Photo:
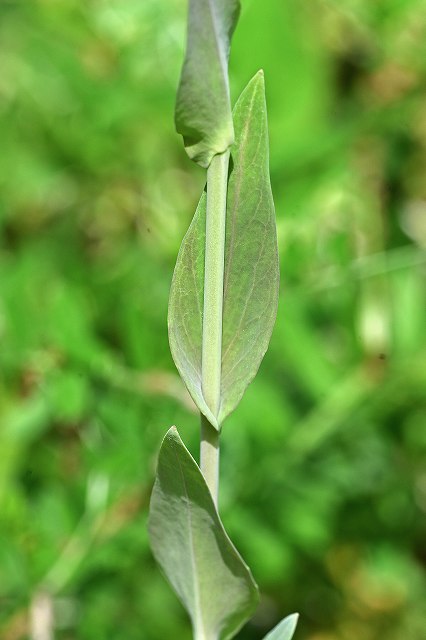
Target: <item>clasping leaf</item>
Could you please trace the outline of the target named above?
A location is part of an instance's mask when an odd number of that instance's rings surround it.
[[[175,115],[176,130],[183,136],[186,150],[190,158],[204,167],[208,167],[213,156],[227,150],[234,140],[228,76],[228,61],[231,37],[236,25],[240,9],[240,0],[189,0],[189,6],[187,40],[187,49],[178,90]]]
[[[218,430],[229,413],[236,407],[248,385],[254,377],[268,346],[276,316],[279,290],[279,268],[274,207],[269,176],[269,154],[267,120],[263,73],[259,72],[250,82],[239,99],[234,110],[235,143],[231,149],[231,170],[228,184],[226,226],[221,373],[221,394],[219,411],[215,413],[206,403],[201,387],[202,347],[202,316],[204,288],[206,193],[202,195],[193,220],[181,246],[172,283],[169,307],[169,335],[171,351],[176,365],[192,397],[200,410]]]

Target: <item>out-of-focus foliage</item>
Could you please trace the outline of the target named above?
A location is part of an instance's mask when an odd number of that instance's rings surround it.
[[[64,640],[153,640],[190,638],[190,625],[183,610],[154,563],[147,543],[146,514],[159,442],[173,422],[196,455],[199,422],[171,363],[166,326],[168,291],[177,251],[203,185],[204,173],[189,161],[173,128],[174,99],[183,55],[185,3],[178,0],[4,0],[0,6],[0,602],[0,638],[7,640],[41,637],[53,616],[55,637]],[[282,276],[282,292],[277,325],[261,371],[236,412],[223,426],[221,512],[227,531],[251,567],[264,597],[254,619],[240,634],[241,640],[261,639],[287,612],[301,611],[297,640],[424,640],[426,631],[426,271],[426,14],[424,0],[267,0],[245,0],[231,55],[231,83],[234,99],[259,66],[265,69],[270,124],[272,180],[277,210]]]

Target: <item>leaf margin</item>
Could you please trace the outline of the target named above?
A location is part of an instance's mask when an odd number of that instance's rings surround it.
[[[287,616],[276,625],[262,640],[292,640],[298,623],[299,617],[299,613],[295,613]]]
[[[153,525],[153,506],[157,498],[156,491],[160,482],[160,466],[163,461],[163,456],[168,453],[167,448],[176,447],[196,474],[199,485],[198,489],[202,491],[208,503],[210,514],[214,513],[214,523],[217,527],[216,533],[221,535],[227,547],[227,551],[232,555],[232,562],[237,562],[239,568],[247,581],[247,589],[250,594],[250,600],[241,612],[229,614],[225,620],[227,624],[224,629],[219,629],[221,640],[229,640],[236,634],[252,615],[259,601],[259,590],[249,568],[228,536],[219,515],[203,475],[196,462],[184,444],[176,427],[172,426],[164,436],[160,449],[156,478],[151,496],[148,524],[148,530],[151,549],[164,574],[176,593],[178,597],[190,616],[193,623],[195,632],[195,620],[197,616],[193,614],[177,588],[175,583],[165,567],[158,549],[156,539],[158,523]]]
[[[225,391],[224,380],[226,373],[224,369],[226,343],[222,341],[222,367],[221,400],[218,414],[214,415],[208,406],[203,394],[202,387],[201,355],[202,351],[202,314],[204,290],[204,261],[200,267],[201,273],[195,273],[192,261],[192,274],[195,284],[194,300],[197,297],[197,306],[192,299],[192,312],[196,305],[199,310],[200,320],[197,327],[196,341],[199,345],[191,353],[189,333],[185,329],[185,319],[191,314],[185,313],[184,306],[178,299],[183,291],[190,292],[190,287],[184,282],[183,275],[184,270],[190,268],[185,264],[186,252],[193,250],[192,245],[198,240],[199,244],[198,251],[205,252],[205,227],[202,223],[205,219],[206,193],[204,189],[189,228],[183,239],[178,255],[171,286],[168,313],[168,330],[171,353],[179,373],[196,405],[218,432],[221,430],[223,422],[240,402],[247,388],[255,377],[269,345],[277,313],[279,294],[279,261],[275,214],[269,171],[269,148],[267,114],[263,70],[256,73],[243,90],[233,110],[234,117],[237,122],[236,130],[237,138],[241,137],[241,131],[251,123],[238,123],[239,111],[243,109],[247,98],[257,99],[257,108],[264,128],[258,138],[264,146],[262,160],[260,165],[262,194],[268,199],[267,206],[268,213],[263,221],[270,223],[269,236],[271,252],[271,262],[274,272],[270,289],[271,299],[267,321],[263,321],[261,338],[256,340],[256,356],[246,369],[245,376],[238,392],[233,394]],[[227,229],[230,223],[234,183],[238,169],[238,163],[234,163],[228,182]],[[230,154],[235,159],[241,151],[235,144]],[[228,276],[228,271],[225,264],[225,281]],[[227,302],[225,298],[224,307],[225,314]],[[224,337],[226,328],[226,321],[224,321]],[[234,219],[240,214],[234,212]],[[184,335],[186,331],[188,342]]]
[[[233,143],[234,135],[228,73],[228,62],[231,39],[237,24],[241,9],[240,0],[189,0],[185,55],[178,87],[175,108],[175,127],[177,132],[183,136],[185,149],[190,159],[204,167],[208,167],[214,155],[225,152]],[[214,87],[215,82],[220,84]]]

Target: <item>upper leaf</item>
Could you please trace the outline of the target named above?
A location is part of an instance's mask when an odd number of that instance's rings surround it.
[[[297,625],[298,619],[298,614],[293,614],[288,616],[284,619],[269,633],[265,636],[264,640],[292,640]]]
[[[231,638],[252,614],[258,602],[258,590],[249,570],[224,530],[209,490],[200,469],[182,442],[176,429],[172,427],[165,436],[160,452],[156,479],[150,503],[149,528],[151,547],[155,557],[190,615],[194,630],[194,638],[207,640],[218,637],[223,640]]]
[[[226,151],[233,142],[234,138],[228,76],[228,62],[231,38],[238,19],[240,8],[240,0],[189,0],[189,8],[187,34],[187,48],[177,95],[175,118],[176,129],[183,137],[186,150],[190,158],[202,166],[207,168],[214,155]]]
[[[239,99],[234,110],[235,143],[231,151],[232,160],[228,188],[225,257],[220,411],[214,415],[204,399],[201,386],[202,320],[204,280],[206,193],[202,195],[193,220],[184,239],[179,253],[172,283],[169,306],[169,335],[171,351],[177,367],[190,393],[200,410],[217,429],[229,413],[236,407],[248,385],[254,377],[268,346],[276,316],[279,287],[279,269],[274,208],[269,176],[269,154],[266,109],[263,72],[259,72],[250,82]]]

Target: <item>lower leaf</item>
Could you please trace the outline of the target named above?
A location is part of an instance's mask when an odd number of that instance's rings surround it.
[[[227,640],[232,638],[253,612],[258,602],[258,590],[250,571],[233,545],[225,531],[204,478],[198,466],[181,440],[176,428],[172,427],[165,436],[160,450],[156,480],[151,498],[149,520],[149,536],[154,555],[191,617],[195,638],[201,640]]]

